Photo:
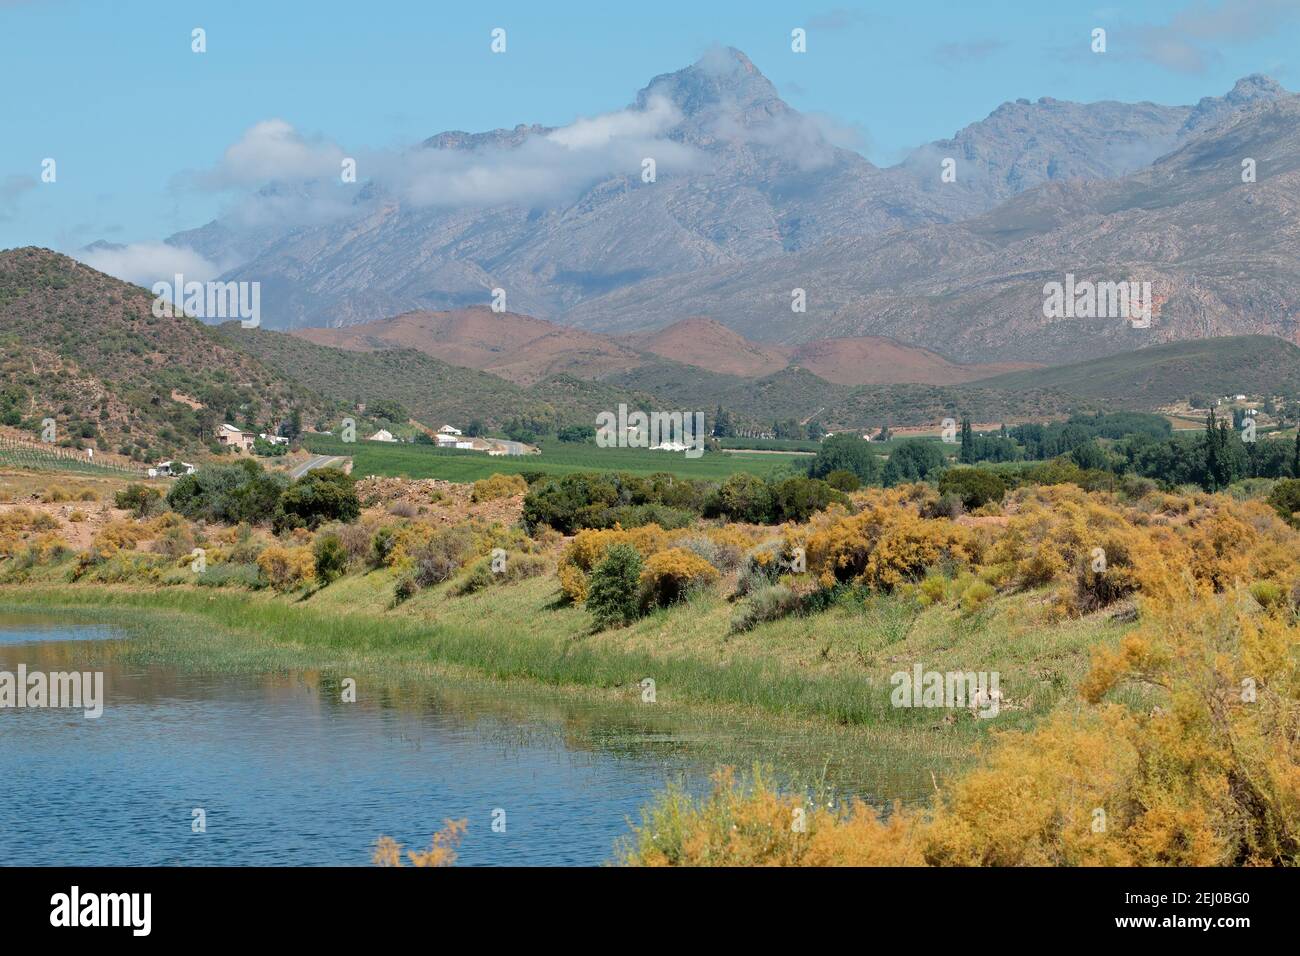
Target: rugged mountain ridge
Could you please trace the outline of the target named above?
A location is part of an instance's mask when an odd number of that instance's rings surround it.
[[[222,220],[172,238],[218,261],[244,259],[226,277],[263,283],[264,322],[271,328],[338,327],[377,320],[411,310],[442,311],[485,304],[495,287],[506,291],[508,309],[599,331],[643,331],[704,314],[754,339],[794,342],[837,336],[878,335],[948,353],[945,343],[967,349],[966,315],[955,315],[927,277],[905,288],[888,273],[848,274],[831,315],[784,317],[776,333],[768,278],[789,273],[790,287],[806,287],[856,255],[873,256],[884,241],[899,247],[905,268],[909,254],[940,255],[940,263],[969,252],[972,273],[992,247],[954,226],[988,215],[1028,191],[1132,175],[1149,161],[1290,95],[1266,77],[1247,77],[1225,96],[1205,98],[1195,106],[1107,103],[1073,104],[1047,98],[1006,104],[951,138],[921,148],[899,166],[882,169],[840,145],[819,120],[792,109],[743,52],[715,50],[690,67],[653,78],[636,96],[623,121],[656,127],[657,181],[642,182],[642,151],[619,156],[616,171],[595,171],[574,195],[550,202],[504,202],[452,208],[411,203],[373,182],[360,187],[346,215],[311,225],[248,230]],[[415,152],[417,162],[492,165],[533,149],[567,149],[591,130],[577,124],[560,130],[533,125],[482,133],[448,132],[429,137]],[[962,361],[1037,361],[1075,358],[1069,337],[1027,350],[1011,335],[1004,342],[982,341]],[[906,321],[872,311],[884,291],[912,301],[912,311],[951,316],[946,334],[913,335]],[[942,182],[939,162],[950,155],[957,160],[957,182]],[[268,184],[263,196],[272,202],[295,191],[291,185]],[[1105,349],[1131,345],[1106,339]]]
[[[882,236],[833,239],[806,250],[745,265],[640,283],[576,306],[565,318],[579,327],[632,331],[656,315],[685,310],[715,316],[760,341],[797,342],[813,338],[875,334],[934,349],[961,362],[1031,361],[1051,364],[1084,359],[1171,341],[1239,334],[1264,334],[1300,343],[1300,96],[1250,104],[1146,168],[1114,181],[1046,183],[964,222],[928,226]],[[1154,314],[1150,328],[1138,329],[1120,318],[1057,320],[1044,316],[1044,285],[1072,274],[1082,281],[1150,281]],[[807,291],[808,311],[791,319],[791,288]],[[1253,161],[1254,181],[1243,181],[1246,160]]]

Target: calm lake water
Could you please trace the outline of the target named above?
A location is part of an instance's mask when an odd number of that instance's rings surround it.
[[[68,709],[0,709],[0,864],[69,865],[366,865],[379,834],[422,849],[447,818],[469,821],[458,862],[463,865],[595,865],[611,860],[615,842],[669,781],[683,781],[694,793],[707,790],[709,773],[721,762],[747,769],[758,759],[799,780],[825,778],[842,794],[858,794],[876,804],[923,794],[931,784],[930,770],[902,762],[903,772],[873,748],[752,723],[736,726],[717,719],[671,717],[654,706],[575,702],[542,690],[528,692],[498,685],[436,681],[393,687],[358,681],[356,703],[343,703],[337,678],[310,671],[291,674],[211,674],[132,662],[130,632],[86,623],[94,618],[0,612],[0,672],[103,670],[105,704],[97,720]],[[195,807],[205,811],[206,832],[192,832]],[[492,828],[499,811],[504,811],[504,833]]]
[[[466,818],[470,824],[458,862],[469,865],[597,864],[610,859],[613,844],[652,794],[693,766],[669,735],[617,728],[591,734],[578,714],[576,730],[565,717],[514,704],[505,711],[485,693],[429,690],[424,699],[368,699],[363,680],[355,704],[342,703],[338,687],[311,676],[208,675],[104,663],[106,703],[102,717],[87,720],[78,710],[0,709],[0,862],[46,865],[363,865],[380,833],[423,847],[445,818]],[[87,643],[122,637],[107,628],[52,623],[38,617],[0,616],[0,670],[65,671],[85,666]],[[193,808],[206,812],[206,833],[192,832]],[[504,810],[505,832],[492,832],[495,810]]]

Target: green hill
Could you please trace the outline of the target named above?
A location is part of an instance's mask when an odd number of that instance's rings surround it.
[[[324,346],[280,332],[242,328],[236,321],[214,327],[214,334],[231,347],[245,351],[286,378],[294,378],[313,391],[350,408],[359,403],[371,404],[382,399],[400,402],[416,420],[435,428],[446,422],[463,426],[474,419],[493,429],[517,418],[548,426],[571,423],[592,424],[598,412],[615,409],[620,401],[639,407],[654,407],[652,397],[614,385],[557,375],[525,388],[486,372],[454,366],[412,349],[390,349],[375,351],[351,351]]]
[[[296,409],[304,418],[324,412],[321,398],[242,351],[226,346],[201,321],[185,316],[157,317],[152,314],[153,297],[149,291],[111,277],[47,249],[28,247],[0,252],[0,421],[38,432],[44,419],[54,418],[58,445],[107,449],[145,461],[200,448],[211,441],[214,427],[224,420],[236,425],[274,428]]]
[[[1300,395],[1300,347],[1276,337],[1254,335],[1226,337],[1170,343],[1073,364],[1005,374],[976,382],[979,389],[1022,392],[1032,389],[1050,389],[1081,398],[1094,399],[1133,409],[1151,409],[1197,394],[1212,396],[1241,393],[1253,395]]]

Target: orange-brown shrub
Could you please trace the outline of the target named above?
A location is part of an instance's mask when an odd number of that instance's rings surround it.
[[[805,832],[792,832],[791,815],[803,803],[780,795],[760,777],[754,787],[740,788],[727,776],[703,802],[672,791],[644,814],[622,859],[637,865],[856,865],[867,863],[998,866],[1017,865],[1297,865],[1300,861],[1300,628],[1291,609],[1279,606],[1264,611],[1242,591],[1216,595],[1187,575],[1180,596],[1144,601],[1145,621],[1116,647],[1098,650],[1077,701],[1066,701],[1043,725],[1029,732],[1001,734],[987,748],[983,764],[942,792],[928,810],[895,809],[886,824],[857,806],[839,813],[806,810]],[[1123,686],[1127,704],[1108,699]]]
[[[272,588],[281,591],[293,590],[315,579],[315,557],[311,548],[306,546],[288,547],[274,544],[269,546],[258,555],[256,563]]]
[[[859,514],[842,518],[810,534],[806,545],[807,567],[826,587],[838,582],[851,582],[889,590],[906,581],[920,579],[927,569],[943,562],[965,563],[972,557],[973,537],[967,529],[949,521],[922,518],[909,507],[874,502],[867,504]]]
[[[471,499],[475,503],[527,493],[528,489],[527,481],[521,475],[514,475],[494,474],[488,478],[475,481],[472,486]]]
[[[680,600],[693,590],[706,586],[718,580],[719,572],[708,562],[691,551],[683,548],[669,548],[652,555],[646,560],[640,578],[643,604],[651,606],[668,606]]]

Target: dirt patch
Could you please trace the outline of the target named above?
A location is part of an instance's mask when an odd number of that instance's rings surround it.
[[[356,492],[367,514],[416,517],[439,524],[453,525],[472,518],[508,526],[518,523],[522,515],[524,494],[475,503],[471,499],[473,486],[436,479],[411,479],[369,476],[357,481]]]

